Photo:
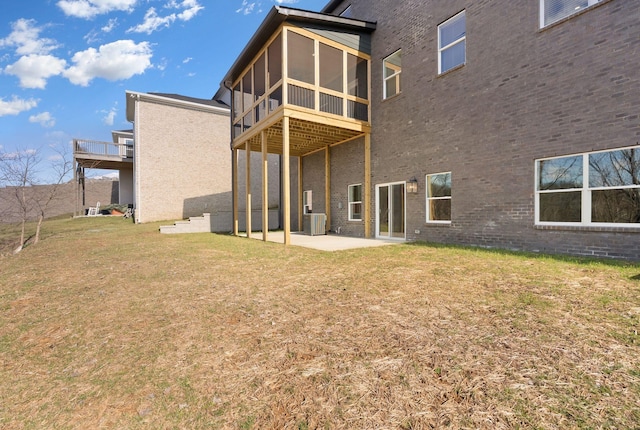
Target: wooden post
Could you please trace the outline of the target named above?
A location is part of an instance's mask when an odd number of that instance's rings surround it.
[[[284,115],[283,120],[283,173],[284,185],[283,189],[284,197],[284,206],[283,210],[284,220],[284,244],[288,246],[291,242],[291,215],[290,211],[291,205],[291,198],[290,191],[291,193],[290,174],[290,148],[289,125],[289,117]]]
[[[239,215],[238,200],[239,196],[238,187],[238,150],[233,148],[232,153],[232,186],[233,214],[232,212],[233,220],[233,234],[238,237],[239,231]]]
[[[303,231],[303,157],[299,155],[298,160],[298,231]]]
[[[252,209],[251,202],[252,198],[251,191],[251,147],[248,141],[245,146],[246,148],[246,211],[246,232],[247,238],[251,238],[252,214]]]
[[[330,197],[331,187],[331,161],[330,157],[331,155],[330,146],[327,145],[325,148],[325,212],[326,216],[325,235],[330,228],[331,224],[331,207],[330,203],[331,201]]]
[[[269,189],[268,174],[268,149],[267,145],[266,130],[261,131],[262,167],[262,225],[263,241],[268,241],[269,217],[269,197],[268,193]]]
[[[76,158],[74,154],[73,165],[74,176],[75,192],[75,201],[74,214],[74,218],[78,215],[79,197],[79,193],[80,185],[78,179],[77,171],[78,171]],[[74,152],[76,147],[76,142],[74,138]]]
[[[365,238],[371,238],[371,138],[370,133],[367,132],[364,137],[365,141],[364,156],[364,188],[363,192],[364,204],[364,218]]]

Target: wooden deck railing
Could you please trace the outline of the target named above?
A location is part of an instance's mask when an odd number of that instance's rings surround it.
[[[74,139],[74,154],[84,154],[100,156],[105,156],[125,158],[133,158],[133,146],[123,144],[107,142],[87,140]]]

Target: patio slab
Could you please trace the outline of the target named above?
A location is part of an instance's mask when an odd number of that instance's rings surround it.
[[[405,243],[402,241],[396,241],[376,239],[370,239],[349,237],[340,235],[322,235],[312,236],[299,232],[291,232],[291,245],[326,251],[336,251],[363,248],[384,246]],[[268,232],[268,242],[284,243],[284,232],[280,231]],[[262,232],[254,232],[250,235],[252,239],[262,240]]]

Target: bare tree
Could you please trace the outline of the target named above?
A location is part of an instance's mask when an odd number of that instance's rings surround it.
[[[65,146],[61,148],[54,148],[56,154],[47,164],[49,175],[41,177],[42,159],[38,150],[30,149],[11,152],[0,152],[0,184],[8,189],[11,200],[9,204],[9,210],[20,219],[21,226],[20,240],[14,253],[20,252],[27,241],[25,237],[26,223],[36,215],[38,220],[34,243],[38,242],[43,221],[50,206],[59,192],[61,186],[73,167],[68,155],[69,151]],[[39,185],[47,182],[47,186],[36,187]]]

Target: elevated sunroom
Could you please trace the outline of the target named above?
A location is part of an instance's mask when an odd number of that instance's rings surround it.
[[[290,224],[290,157],[298,157],[298,225],[302,225],[302,158],[318,151],[329,152],[331,147],[364,137],[365,191],[364,207],[365,231],[369,236],[369,217],[370,137],[370,34],[375,28],[375,23],[276,6],[270,12],[225,77],[223,84],[231,93],[232,115],[232,138],[234,183],[234,233],[238,234],[238,150],[261,152],[265,161],[269,153],[282,155],[283,226],[285,231],[285,243],[289,242]],[[247,156],[246,217],[247,233],[251,235],[250,157]],[[330,166],[327,155],[325,196],[329,213]],[[267,184],[268,172],[263,162],[262,183]],[[263,188],[263,202],[267,201],[267,189]],[[263,236],[266,241],[267,232],[263,230]],[[326,213],[329,222],[332,214]]]

